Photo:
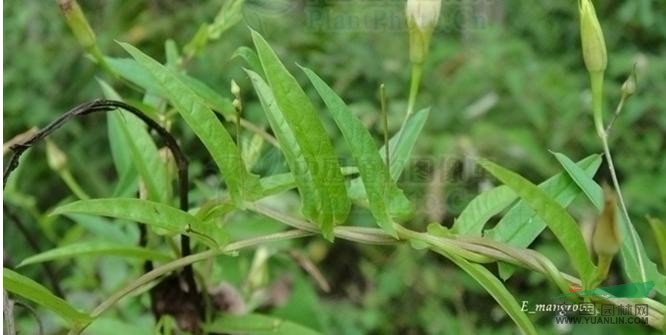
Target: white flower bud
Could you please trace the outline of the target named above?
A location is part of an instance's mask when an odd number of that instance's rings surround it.
[[[430,39],[439,18],[441,9],[441,0],[407,0],[406,9],[407,24],[409,29],[410,41],[410,61],[414,63],[422,63],[428,51]]]
[[[406,7],[407,20],[410,25],[414,24],[422,31],[432,31],[436,25],[440,15],[441,7],[441,0],[408,0]]]

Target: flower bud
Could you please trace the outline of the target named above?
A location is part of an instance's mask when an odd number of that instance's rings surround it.
[[[408,0],[406,6],[406,15],[410,38],[410,61],[414,63],[422,63],[428,51],[431,36],[438,21],[441,9],[441,0]]]
[[[84,49],[88,50],[94,47],[96,39],[94,33],[80,7],[76,0],[58,0],[59,7],[64,16],[68,25],[74,34],[78,42]]]
[[[636,89],[636,73],[635,68],[630,75],[622,85],[621,88],[622,93],[624,96],[628,97],[634,94]]]
[[[581,39],[584,62],[589,72],[601,72],[605,71],[607,64],[607,54],[603,32],[596,15],[594,7],[591,0],[579,0],[580,26]]]
[[[615,195],[611,189],[606,185],[604,188],[604,197],[605,199],[603,211],[598,218],[596,224],[592,242],[594,250],[597,255],[613,257],[618,251],[622,243],[622,236],[620,230],[616,212],[617,202]]]
[[[46,144],[47,163],[50,168],[56,172],[60,172],[67,168],[67,157],[64,152],[62,152],[52,141],[47,141]]]
[[[240,88],[238,84],[233,80],[231,82],[231,92],[235,97],[239,97],[240,95]]]

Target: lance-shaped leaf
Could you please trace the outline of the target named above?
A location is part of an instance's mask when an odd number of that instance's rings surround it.
[[[159,151],[147,129],[145,123],[135,115],[121,111],[116,111],[108,114],[109,130],[115,136],[120,138],[111,138],[112,149],[120,155],[118,151],[125,149],[129,149],[129,157],[134,167],[141,177],[148,192],[148,199],[161,202],[166,202],[168,196],[171,192],[171,181],[166,169],[165,163],[160,157]],[[100,81],[100,84],[107,97],[118,100],[122,100],[118,94],[105,82]],[[118,148],[119,144],[124,144],[126,148]]]
[[[391,177],[395,180],[399,179],[411,157],[412,152],[429,116],[430,108],[426,108],[410,115],[396,135],[394,135],[389,142],[389,148],[391,160],[390,167]],[[379,151],[381,158],[385,160],[385,149],[383,146]]]
[[[412,114],[405,122],[397,133],[393,135],[389,141],[390,163],[390,173],[393,180],[398,181],[401,175],[410,159],[413,150],[422,130],[424,127],[429,115],[429,108],[427,108]],[[349,189],[349,195],[353,200],[358,201],[365,205],[366,196],[364,187],[359,177],[351,181]],[[405,211],[396,206],[389,208],[393,217],[408,218],[411,211]],[[383,162],[386,159],[385,154],[386,151],[383,145],[378,152]]]
[[[666,276],[659,272],[656,264],[650,259],[640,238],[633,240],[632,235],[639,236],[633,225],[629,223],[624,215],[619,214],[617,218],[621,224],[619,225],[621,234],[624,238],[620,252],[620,257],[626,277],[632,282],[643,282],[654,281],[656,290],[662,295],[666,295]],[[620,208],[616,208],[616,212],[621,213]]]
[[[241,157],[240,151],[227,131],[199,95],[183,83],[179,75],[175,73],[129,44],[121,43],[123,47],[160,85],[171,103],[205,146],[222,172],[232,198],[238,206],[242,206],[242,200],[251,199],[261,193],[258,176],[249,173]]]
[[[391,235],[396,236],[396,232],[393,226],[394,220],[391,216],[390,208],[396,208],[400,210],[409,212],[411,205],[400,189],[396,185],[380,156],[370,134],[360,121],[351,112],[343,100],[318,76],[312,71],[306,68],[302,68],[323,100],[346,141],[358,168],[368,199],[370,210],[380,226]]]
[[[460,234],[478,235],[488,220],[499,213],[516,200],[517,194],[504,185],[493,188],[482,193],[471,201],[456,220],[452,228],[452,232]],[[508,212],[494,229],[486,231],[486,235],[496,240],[513,244],[522,247],[527,247],[546,226],[538,217],[531,208],[521,201]],[[568,206],[578,193],[576,186],[567,174],[559,173],[540,184],[539,187],[563,206]],[[582,160],[576,164],[590,179],[597,170],[601,161],[599,155],[593,155]],[[510,265],[500,265],[501,269]],[[517,219],[522,223],[516,223]]]
[[[290,167],[292,179],[298,189],[301,196],[302,208],[304,214],[310,219],[318,220],[317,211],[326,205],[321,202],[326,201],[325,192],[325,185],[318,186],[318,181],[315,177],[313,167],[305,157],[294,134],[288,126],[285,120],[282,112],[276,102],[268,84],[256,73],[250,70],[246,70],[251,80],[259,98],[270,125],[274,132],[280,144],[287,163]],[[274,190],[280,190],[265,182],[261,184],[266,186],[265,193]],[[330,229],[334,228],[331,224]],[[324,230],[323,224],[321,229]]]
[[[539,216],[525,201],[521,200],[508,211],[494,228],[486,231],[484,235],[497,241],[510,244],[519,247],[528,247],[546,227],[546,223]],[[559,173],[540,184],[539,188],[565,208],[581,193],[573,180],[565,173]],[[576,164],[583,169],[588,176],[593,176],[598,169],[601,163],[601,157],[595,154],[585,158]],[[505,280],[513,274],[515,267],[504,263],[499,264],[500,277]]]
[[[489,219],[498,214],[516,200],[517,196],[511,188],[503,185],[485,191],[475,198],[468,204],[460,215],[455,221],[450,231],[456,234],[476,236],[481,236],[482,231],[484,226]]]
[[[620,225],[620,231],[623,240],[620,253],[620,258],[623,264],[623,270],[628,279],[634,282],[646,282],[651,281],[655,282],[655,289],[662,294],[666,294],[666,277],[659,272],[655,263],[649,258],[642,242],[638,234],[633,225],[629,223],[624,215],[617,215]],[[567,157],[561,154],[554,153],[569,175],[580,189],[593,204],[601,211],[603,202],[602,188],[588,175],[581,172],[579,167],[573,165]],[[620,208],[616,208],[616,213],[622,213]]]
[[[197,222],[196,218],[188,213],[171,206],[151,201],[131,198],[108,198],[106,199],[96,199],[76,201],[56,208],[51,214],[56,215],[73,213],[97,215],[139,222],[151,226],[162,229],[171,234],[176,234],[185,233],[189,224]]]
[[[320,227],[325,237],[329,239],[333,239],[333,227],[345,221],[350,211],[351,203],[347,195],[343,177],[341,173],[339,164],[331,143],[313,105],[294,77],[287,70],[265,40],[257,32],[253,31],[252,37],[269,86],[273,94],[274,100],[277,107],[269,110],[279,110],[284,120],[285,126],[278,129],[289,129],[297,146],[292,149],[302,157],[306,165],[300,169],[306,169],[314,185],[307,186],[314,198],[308,198],[306,194],[301,194],[303,201],[303,212],[309,218],[314,220]],[[284,143],[283,145],[292,145],[295,143]],[[305,177],[295,176],[297,180]]]
[[[147,259],[165,261],[173,259],[168,254],[133,245],[126,245],[114,243],[110,243],[103,241],[93,241],[91,242],[84,242],[72,244],[49,250],[25,259],[18,265],[20,267],[32,264],[62,259],[84,256],[118,256],[128,258]]]
[[[81,326],[89,322],[92,318],[88,315],[77,310],[65,301],[51,293],[49,290],[31,279],[6,268],[3,268],[3,285],[6,290],[12,293],[34,302],[44,307],[57,314],[69,324],[72,328],[77,329]]]
[[[506,185],[512,188],[515,193],[543,219],[550,229],[558,239],[568,254],[571,262],[583,280],[586,285],[594,279],[596,268],[592,261],[581,232],[576,222],[563,207],[543,191],[523,177],[496,164],[486,160],[480,162],[481,166]]]
[[[538,333],[533,325],[514,297],[497,277],[496,277],[487,269],[483,265],[470,262],[456,254],[433,245],[432,250],[448,258],[480,284],[499,304],[521,330],[525,334],[533,335]]]
[[[580,167],[565,155],[557,152],[551,152],[555,157],[572,179],[586,196],[600,212],[603,208],[604,204],[602,188]]]
[[[277,335],[320,335],[321,333],[293,322],[268,315],[255,314],[237,315],[228,314],[218,318],[210,324],[204,326],[206,333],[228,333],[253,334],[260,335],[264,334]]]

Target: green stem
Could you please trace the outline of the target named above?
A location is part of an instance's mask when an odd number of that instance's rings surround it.
[[[59,174],[61,178],[74,194],[81,200],[86,200],[91,198],[81,187],[72,175],[68,169],[63,169]]]
[[[412,66],[411,81],[407,112],[406,115],[406,119],[414,112],[415,104],[419,89],[422,76],[422,63],[413,63]]]
[[[603,87],[604,71],[597,71],[595,72],[590,72],[592,94],[593,112],[594,123],[597,133],[601,140],[605,156],[614,187],[619,199],[621,209],[626,220],[628,230],[637,256],[636,258],[639,266],[642,281],[647,281],[643,261],[640,256],[640,248],[639,250],[640,241],[635,229],[631,229],[633,225],[627,209],[617,176],[608,142],[608,134],[603,124]]]
[[[594,123],[597,134],[601,137],[605,136],[605,130],[603,124],[603,89],[604,71],[598,71],[596,72],[590,72],[591,87],[592,93],[592,97],[593,115]]]
[[[590,288],[595,288],[600,284],[607,278],[611,263],[612,263],[613,256],[608,255],[604,254],[598,254],[597,271],[594,281],[592,283]]]
[[[637,261],[639,266],[641,278],[643,281],[647,281],[643,260],[640,256],[641,255],[639,246],[640,244],[640,240],[635,229],[632,229],[633,225],[627,209],[617,176],[610,150],[606,133],[604,131],[600,137],[602,142],[604,153],[611,176],[612,181],[619,200],[622,212],[627,224],[627,231],[629,232],[635,251]]]

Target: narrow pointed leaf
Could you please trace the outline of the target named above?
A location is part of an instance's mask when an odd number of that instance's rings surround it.
[[[242,46],[236,50],[232,56],[232,58],[240,57],[246,62],[251,70],[261,75],[262,78],[266,78],[263,74],[263,69],[260,61],[256,52],[250,48]]]
[[[261,334],[282,335],[320,335],[321,333],[306,327],[290,321],[271,316],[258,314],[236,315],[228,314],[218,318],[211,324],[204,326],[206,333],[217,333],[250,334],[263,335]]]
[[[489,237],[497,241],[513,245],[520,248],[528,247],[541,233],[547,225],[525,201],[521,200],[507,212],[494,228],[485,232],[485,236]],[[550,178],[539,185],[539,188],[565,208],[580,194],[580,190],[571,178],[565,173],[560,173]],[[597,155],[592,155],[576,163],[590,176],[594,176],[601,163],[601,156]],[[505,280],[513,274],[515,267],[509,264],[500,263],[499,266],[500,277]]]
[[[560,242],[568,254],[571,262],[585,283],[589,283],[594,279],[596,268],[592,261],[579,227],[576,222],[563,207],[542,190],[521,176],[498,165],[489,161],[480,161],[481,166],[506,185],[512,188],[514,192],[532,208],[544,221]]]
[[[476,197],[468,204],[460,215],[455,221],[451,229],[453,233],[462,235],[481,236],[483,228],[487,221],[494,216],[498,214],[506,208],[517,199],[516,193],[509,187],[505,185],[493,188],[482,193]]]
[[[400,189],[396,186],[378,152],[371,135],[363,125],[351,112],[343,100],[318,76],[312,71],[306,68],[302,68],[323,100],[346,141],[359,170],[362,182],[367,194],[370,210],[380,226],[390,235],[397,236],[389,208],[397,206],[404,211],[410,211],[411,204]]]
[[[165,230],[170,233],[177,234],[186,232],[188,224],[192,224],[197,221],[193,216],[179,209],[163,204],[151,201],[131,198],[109,198],[107,199],[97,199],[76,201],[56,208],[51,214],[56,215],[72,213],[89,214],[116,218],[139,222],[148,225]]]
[[[430,110],[426,108],[411,115],[406,121],[401,128],[389,141],[390,159],[391,157],[390,168],[391,176],[393,180],[398,181],[400,177],[411,157],[415,145],[428,118]],[[349,189],[349,196],[356,201],[364,201],[367,197],[362,183],[360,178],[352,179]],[[390,207],[392,217],[408,218],[411,212],[402,210],[398,207]],[[383,162],[385,159],[385,147],[383,145],[378,152]]]
[[[252,37],[269,86],[273,94],[275,102],[284,119],[284,122],[290,131],[306,164],[314,184],[312,188],[315,192],[314,204],[304,205],[304,214],[318,224],[326,238],[332,239],[334,226],[344,222],[349,214],[351,203],[347,195],[344,179],[341,173],[339,164],[331,143],[313,105],[294,77],[287,70],[265,40],[257,32],[253,31]],[[309,199],[304,199],[304,204],[312,201]]]
[[[292,179],[300,193],[303,213],[309,218],[318,220],[317,211],[325,206],[322,202],[327,201],[325,195],[325,185],[320,185],[314,174],[315,167],[306,159],[294,134],[286,123],[282,112],[275,101],[274,97],[268,85],[257,73],[247,70],[249,76],[257,93],[270,125],[279,141],[286,160],[290,168]],[[268,184],[266,182],[262,183],[267,187],[264,192],[280,191],[279,186]],[[273,181],[289,182],[289,179],[284,179],[276,176]],[[322,222],[322,230],[325,228]],[[330,234],[329,231],[324,234]],[[329,228],[333,228],[332,224]]]
[[[617,217],[620,222],[620,229],[621,233],[624,237],[622,246],[620,250],[620,258],[625,275],[632,282],[641,282],[654,281],[656,290],[662,295],[666,296],[666,276],[659,272],[657,266],[649,257],[642,242],[639,238],[637,246],[633,242],[630,234],[638,234],[632,224],[628,223],[624,215],[619,214]],[[621,213],[619,207],[616,213]]]
[[[235,110],[230,99],[222,96],[217,92],[205,83],[193,77],[183,74],[178,74],[179,78],[197,94],[201,97],[208,107],[221,114],[228,120],[235,120]]]
[[[6,290],[42,306],[55,313],[68,323],[73,328],[77,328],[91,320],[90,316],[77,310],[64,300],[56,296],[46,288],[31,279],[6,268],[3,268],[3,285]]]
[[[660,252],[660,256],[662,263],[662,271],[666,271],[666,226],[660,219],[648,217],[648,221],[652,228],[656,242]]]
[[[240,151],[229,134],[201,97],[185,84],[178,75],[129,44],[121,43],[122,47],[158,82],[170,101],[207,149],[222,172],[232,198],[238,206],[242,205],[242,200],[250,199],[259,195],[260,191],[259,180],[257,176],[249,173],[241,157]]]
[[[592,203],[600,212],[603,208],[604,204],[602,188],[581,168],[565,155],[557,152],[552,152],[552,153],[572,179],[578,186]]]
[[[139,87],[143,88],[147,91],[151,91],[162,96],[166,96],[160,85],[156,82],[150,74],[133,59],[127,58],[111,58],[107,57],[106,60],[110,67],[123,78]]]
[[[18,265],[20,267],[32,264],[56,260],[85,256],[118,256],[126,258],[147,259],[165,261],[173,259],[168,254],[133,245],[126,245],[101,241],[92,241],[73,244],[49,250],[25,259]]]
[[[119,180],[114,191],[114,196],[127,196],[136,192],[138,176],[137,172],[132,161],[131,155],[128,149],[129,145],[128,140],[124,135],[119,114],[119,110],[114,112],[106,113],[107,123],[107,130],[112,158]],[[106,98],[117,100],[122,100],[116,91],[104,81],[98,78],[98,82],[102,89]]]
[[[511,318],[517,326],[521,329],[524,334],[530,335],[534,335],[538,334],[534,326],[513,296],[497,277],[496,277],[487,269],[483,265],[472,263],[453,253],[446,252],[435,248],[436,251],[449,259],[462,269],[481,285],[500,305],[503,309]]]
[[[403,125],[396,135],[394,135],[389,142],[389,146],[391,161],[390,167],[391,175],[394,180],[398,180],[407,164],[411,158],[412,152],[429,116],[430,108],[425,108],[411,115]],[[379,151],[382,158],[385,159],[385,150],[383,146]]]

